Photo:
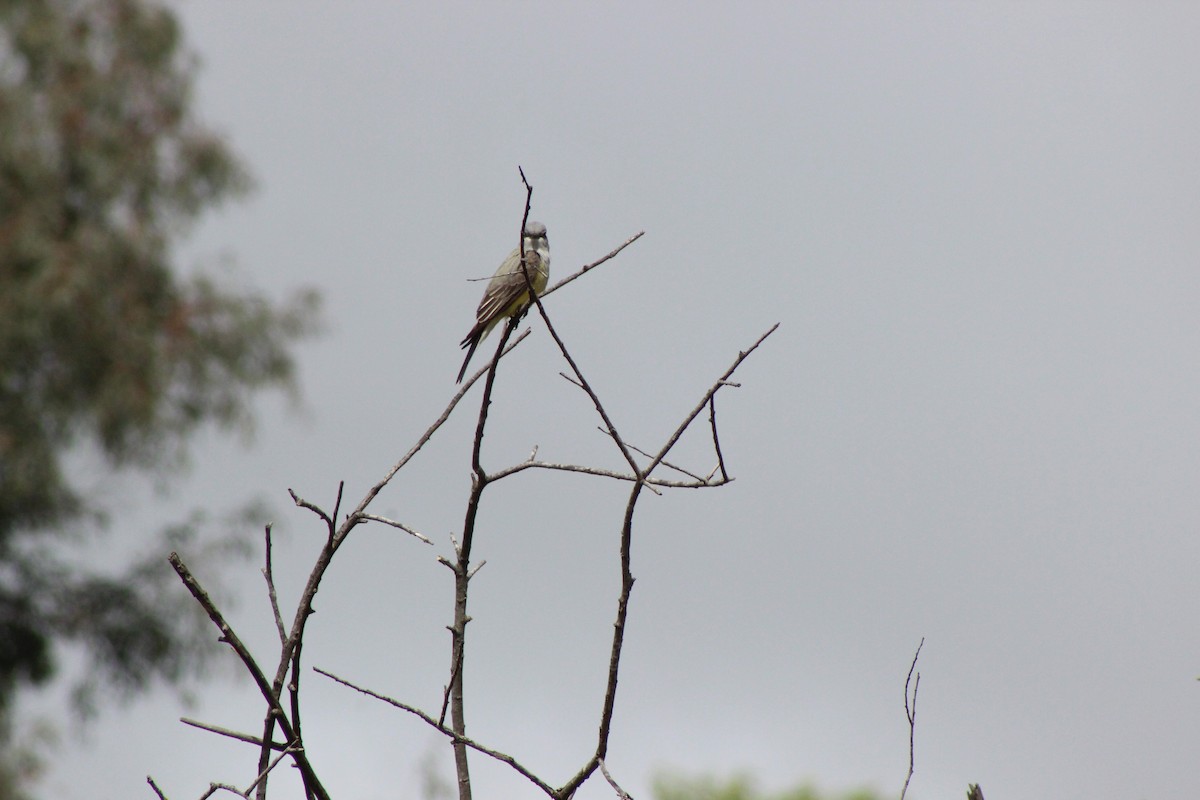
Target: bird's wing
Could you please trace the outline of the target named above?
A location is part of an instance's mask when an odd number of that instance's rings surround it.
[[[527,291],[526,279],[520,265],[520,255],[515,249],[503,263],[489,283],[477,310],[477,324],[486,324],[498,315],[503,313]],[[540,270],[540,265],[535,265],[535,270],[530,276],[537,285],[538,274],[536,270]]]

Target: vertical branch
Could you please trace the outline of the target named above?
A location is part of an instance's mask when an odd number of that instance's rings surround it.
[[[290,701],[291,719],[297,740],[302,742],[302,730],[300,712],[300,681],[302,641],[297,641],[291,662],[290,680],[288,686]]]
[[[350,529],[352,521],[348,521],[346,531],[339,537],[335,521],[339,513],[344,491],[344,482],[340,482],[332,514],[327,514],[318,507],[302,499],[289,488],[289,493],[296,505],[312,511],[326,524],[327,538],[316,561],[297,607],[291,630],[282,645],[278,664],[271,686],[276,705],[269,710],[264,720],[262,744],[258,763],[260,774],[267,773],[271,758],[270,744],[276,724],[283,726],[287,719],[281,703],[288,672],[292,670],[293,680],[288,686],[295,727],[289,726],[289,743],[302,748],[298,730],[300,652],[308,618],[315,612],[313,601],[321,580],[335,553]],[[306,798],[325,796],[324,789],[309,779],[308,773],[302,772]],[[267,781],[265,777],[256,788],[256,800],[267,800]]]
[[[900,800],[904,800],[912,777],[914,773],[915,753],[915,724],[917,697],[919,689],[920,673],[916,673],[915,683],[913,680],[914,672],[924,641],[924,637],[922,637],[911,663],[905,683],[905,694],[904,701],[906,717],[909,725],[909,765]],[[910,706],[910,684],[912,689]]]
[[[728,481],[729,477],[726,470],[723,456],[720,445],[716,419],[715,402],[715,395],[711,395],[708,400],[709,410],[709,418],[713,445],[718,461],[718,466],[723,481]]]
[[[606,688],[598,734],[596,750],[584,767],[566,784],[558,790],[557,797],[570,798],[578,788],[602,763],[607,754],[607,748],[615,705],[621,655],[630,596],[635,580],[631,570],[632,524],[635,508],[644,484],[645,473],[635,468],[635,473],[639,478],[634,482],[626,507],[621,531],[620,548],[621,590],[619,596],[612,640]]]
[[[472,451],[472,491],[469,499],[464,523],[462,544],[457,549],[457,558],[453,568],[455,579],[455,593],[453,621],[451,626],[452,642],[450,677],[448,688],[452,730],[461,737],[466,733],[463,685],[464,679],[465,635],[470,616],[467,612],[469,583],[473,574],[470,563],[470,557],[480,498],[489,481],[480,459],[484,432],[499,361],[508,340],[516,328],[518,317],[513,317],[506,324],[486,378]],[[460,800],[472,800],[467,746],[463,741],[455,739],[453,747]],[[525,230],[531,207],[532,189],[520,165],[518,170],[526,190],[526,201],[519,233],[518,248],[524,266],[525,248]]]
[[[531,209],[532,187],[527,180],[522,168],[518,166],[519,173],[523,184],[526,189],[526,200],[519,235],[518,249],[523,262],[525,255],[524,243],[525,239],[525,230]]]
[[[637,501],[644,483],[640,480],[633,485],[627,505],[621,533],[620,556],[622,582],[610,655],[609,673],[600,726],[596,753],[594,759],[596,765],[606,756],[612,718],[614,712],[620,660],[630,595],[635,581],[631,571],[632,521]]]
[[[494,357],[487,373],[472,450],[472,490],[469,498],[464,522],[462,544],[456,547],[456,561],[452,566],[455,579],[454,615],[450,629],[452,636],[452,646],[449,687],[449,707],[451,718],[451,729],[460,736],[465,736],[466,730],[463,688],[466,626],[470,619],[468,612],[468,596],[469,582],[473,574],[470,563],[470,558],[478,510],[482,493],[490,480],[481,463],[481,448],[497,370],[502,351],[516,327],[515,317],[506,324]],[[455,739],[453,746],[460,800],[472,800],[467,746],[463,741]]]
[[[272,554],[272,524],[265,525],[265,565],[263,571],[268,590],[268,598],[273,614],[281,646],[286,645],[287,638],[278,601],[278,597],[274,582]]]
[[[455,586],[454,616],[451,628],[452,638],[451,669],[449,702],[451,717],[451,729],[460,736],[465,735],[465,719],[463,689],[463,664],[465,649],[465,630],[470,618],[467,612],[469,573],[469,545],[465,536],[464,543],[459,549],[457,562],[454,566]],[[463,742],[456,739],[453,744],[459,800],[471,800],[472,796],[467,748]],[[468,524],[473,526],[475,513],[472,509],[477,506],[477,502],[470,505],[468,511]],[[473,491],[473,501],[478,499]]]

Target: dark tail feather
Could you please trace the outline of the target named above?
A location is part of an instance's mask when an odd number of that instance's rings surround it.
[[[479,343],[481,337],[473,337],[468,340],[463,342],[463,346],[467,346],[469,340],[469,348],[457,378],[456,383],[461,383],[465,374],[469,363]]]

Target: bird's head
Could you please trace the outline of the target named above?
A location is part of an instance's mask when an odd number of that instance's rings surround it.
[[[546,226],[540,222],[528,221],[525,227],[524,233],[526,240],[531,242],[535,246],[539,243],[548,243],[547,232]]]

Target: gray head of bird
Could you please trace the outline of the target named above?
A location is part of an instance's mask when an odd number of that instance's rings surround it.
[[[526,238],[537,239],[547,239],[547,231],[546,226],[542,223],[533,221],[529,221],[525,227],[524,234]]]

